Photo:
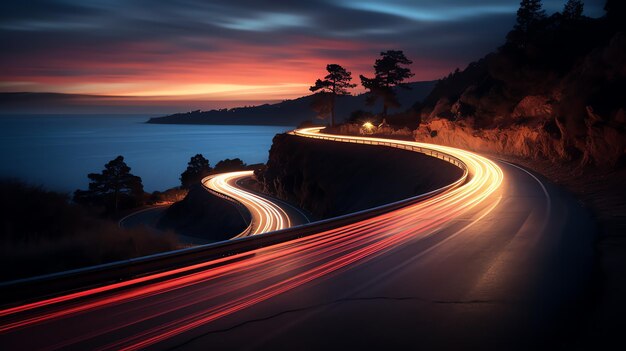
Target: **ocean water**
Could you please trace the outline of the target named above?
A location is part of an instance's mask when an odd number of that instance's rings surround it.
[[[141,177],[146,191],[163,190],[180,184],[179,176],[184,171],[191,156],[201,152],[213,166],[220,160],[227,158],[239,158],[248,164],[266,162],[274,134],[286,132],[291,127],[261,126],[161,125],[144,123],[151,116],[89,115],[80,116],[12,115],[0,115],[0,177],[21,179],[31,184],[43,186],[47,189],[64,192],[71,192],[77,189],[86,189],[88,182],[87,173],[102,172],[104,164],[117,156],[123,155],[133,174]]]

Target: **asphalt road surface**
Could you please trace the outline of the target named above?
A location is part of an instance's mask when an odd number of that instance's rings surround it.
[[[591,272],[593,223],[582,208],[569,196],[541,179],[514,165],[491,161],[466,151],[432,145],[433,150],[448,152],[468,165],[471,177],[465,185],[419,203],[363,221],[310,236],[185,268],[7,309],[0,311],[0,348],[5,349],[91,349],[130,350],[150,347],[156,349],[333,349],[340,348],[390,349],[524,349],[562,345],[575,339],[580,317],[585,312],[580,305]]]

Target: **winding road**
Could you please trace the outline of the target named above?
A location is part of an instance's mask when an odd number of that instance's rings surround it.
[[[301,212],[288,204],[247,190],[238,185],[238,182],[253,176],[253,171],[238,171],[218,174],[206,177],[202,181],[203,186],[212,193],[243,205],[251,215],[251,221],[250,225],[246,230],[235,237],[236,238],[260,234],[283,229],[296,225],[308,223],[308,217]]]
[[[245,188],[240,183],[253,177],[253,171],[237,171],[217,174],[206,177],[201,182],[205,189],[215,195],[224,198],[238,206],[242,206],[250,214],[249,225],[245,230],[233,237],[233,239],[285,229],[289,227],[310,223],[309,217],[300,210],[285,202]],[[159,218],[169,205],[164,205],[140,210],[125,217],[118,222],[121,228],[132,228],[138,226],[156,227]],[[180,241],[189,244],[205,244],[211,242],[204,239],[186,235],[178,234]]]
[[[425,152],[467,169],[466,177],[450,189],[429,198],[371,218],[277,244],[189,266],[0,310],[0,345],[2,349],[61,349],[135,350],[150,347],[157,349],[327,349],[346,348],[387,349],[391,348],[462,349],[527,349],[531,347],[559,345],[575,336],[575,317],[583,312],[579,305],[591,270],[593,226],[585,211],[571,197],[525,170],[511,164],[491,160],[471,152],[438,145],[373,138],[322,134],[319,129],[305,129],[292,132],[302,137],[327,139],[331,142],[365,143]]]

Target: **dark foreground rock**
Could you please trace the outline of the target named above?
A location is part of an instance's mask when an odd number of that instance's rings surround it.
[[[202,186],[198,184],[190,190],[185,199],[170,206],[160,219],[157,226],[162,229],[170,229],[180,234],[215,241],[227,240],[243,231],[248,225],[235,205],[206,191]]]
[[[335,143],[299,137],[285,134],[275,136],[266,168],[256,174],[267,192],[279,198],[291,202],[321,218],[326,218],[361,210],[396,201],[427,192],[449,184],[459,178],[462,174],[460,169],[443,161],[413,152],[375,146]]]

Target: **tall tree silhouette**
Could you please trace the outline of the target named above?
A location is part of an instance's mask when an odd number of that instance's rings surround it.
[[[382,99],[383,105],[383,117],[387,116],[388,107],[399,107],[400,105],[396,95],[395,87],[400,87],[406,89],[410,89],[403,81],[414,76],[409,67],[402,67],[414,63],[406,57],[402,51],[389,50],[380,53],[381,58],[376,60],[374,66],[375,74],[374,78],[370,78],[360,75],[361,84],[369,90],[366,102],[370,105],[374,104],[378,98]]]
[[[612,26],[618,29],[622,30],[626,28],[626,1],[622,0],[607,0],[604,7],[608,19]]]
[[[564,7],[563,12],[563,14],[564,18],[572,20],[580,19],[582,17],[584,6],[583,2],[580,0],[568,0]]]
[[[201,154],[197,154],[192,157],[188,163],[187,169],[182,173],[180,178],[181,182],[181,186],[188,189],[193,185],[199,182],[211,172],[212,168],[211,168],[208,160]]]
[[[141,178],[130,173],[131,168],[124,162],[123,156],[119,156],[106,164],[102,173],[91,173],[87,175],[90,180],[88,191],[77,190],[74,197],[76,202],[96,202],[103,203],[109,210],[111,207],[116,214],[119,208],[119,204],[122,197],[136,205],[141,203],[144,192]]]
[[[316,110],[320,112],[324,111],[324,105],[328,105],[331,117],[330,122],[331,127],[334,126],[336,97],[343,95],[350,95],[348,89],[356,87],[356,84],[351,84],[350,81],[352,80],[351,73],[341,66],[337,64],[329,64],[325,67],[328,73],[323,79],[317,79],[314,85],[310,87],[310,91],[321,93],[316,102],[317,106]]]
[[[526,32],[530,29],[539,21],[545,18],[545,12],[543,9],[541,0],[523,0],[520,2],[520,6],[517,12],[517,23],[515,29]]]

